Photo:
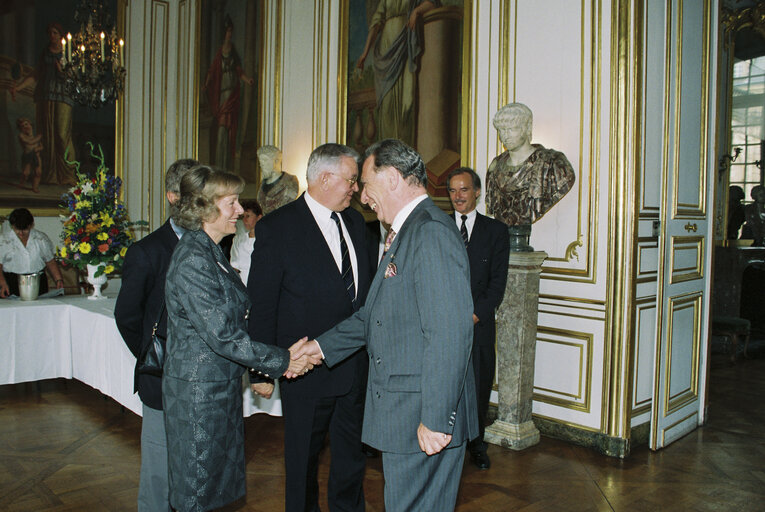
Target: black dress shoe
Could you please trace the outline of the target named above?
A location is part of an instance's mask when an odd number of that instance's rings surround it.
[[[471,453],[471,459],[478,469],[485,470],[490,468],[491,463],[489,457],[485,451],[476,451]]]

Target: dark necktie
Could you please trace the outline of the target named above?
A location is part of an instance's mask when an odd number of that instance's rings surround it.
[[[466,225],[467,215],[462,214],[464,215],[461,215],[462,224],[461,222],[460,233],[461,235],[464,243],[467,248],[469,241],[468,233]]]
[[[356,298],[356,294],[354,278],[350,258],[349,250],[345,239],[343,233],[339,217],[336,212],[332,212],[331,217],[334,221],[338,229],[340,241],[341,255],[341,272],[347,291],[352,302],[355,304]]]

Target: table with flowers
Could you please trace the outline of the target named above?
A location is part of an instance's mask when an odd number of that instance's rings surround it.
[[[109,286],[109,293],[101,296],[100,289],[110,275],[120,270],[128,247],[134,239],[132,228],[146,222],[131,222],[119,198],[121,179],[108,172],[101,149],[89,144],[92,157],[100,163],[92,175],[80,171],[80,164],[75,161],[77,182],[62,199],[69,213],[62,215],[63,229],[61,236],[62,246],[57,250],[61,263],[88,273],[88,282],[94,285],[94,294],[90,296],[65,296],[34,301],[0,300],[0,325],[5,333],[0,336],[0,385],[54,378],[77,379],[111,397],[126,408],[140,415],[142,407],[139,397],[133,391],[135,357],[126,346],[117,328],[113,314],[118,288]],[[281,405],[277,390],[269,401],[252,394],[246,373],[242,380],[244,416],[261,412],[281,416]]]
[[[35,381],[54,378],[76,379],[100,391],[128,409],[140,415],[142,407],[138,395],[133,393],[133,374],[136,360],[123,341],[114,321],[113,312],[117,293],[110,285],[105,294],[107,298],[97,301],[89,300],[83,295],[58,297],[33,301],[0,300],[0,324],[5,332],[0,338],[6,337],[0,343],[0,385]],[[263,412],[276,416],[281,416],[281,404],[277,397],[266,400],[254,396],[247,385],[246,374],[242,384],[244,417]]]

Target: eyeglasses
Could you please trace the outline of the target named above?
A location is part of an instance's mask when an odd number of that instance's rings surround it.
[[[338,174],[332,173],[331,174],[347,182],[351,187],[355,185],[358,181],[358,176],[354,176],[353,178],[345,178]]]

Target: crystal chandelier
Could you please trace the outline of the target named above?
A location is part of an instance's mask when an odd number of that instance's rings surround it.
[[[117,37],[116,30],[111,17],[100,0],[82,0],[75,11],[74,20],[81,27],[75,35],[69,33],[62,41],[63,50],[61,60],[61,67],[65,81],[66,93],[81,105],[98,108],[114,101],[123,89],[126,71],[124,67],[124,40]]]

